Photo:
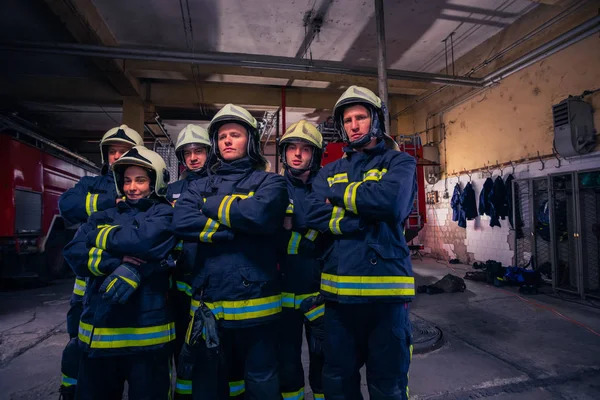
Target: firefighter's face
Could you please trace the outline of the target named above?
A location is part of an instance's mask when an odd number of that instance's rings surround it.
[[[343,125],[346,133],[351,142],[357,141],[370,132],[371,121],[371,117],[368,109],[361,105],[354,105],[345,109],[343,113]]]
[[[221,126],[218,131],[218,147],[222,158],[226,161],[233,161],[244,157],[247,155],[248,133],[244,127],[235,123],[228,123]]]
[[[125,169],[123,190],[128,200],[136,201],[146,197],[151,194],[151,180],[147,171],[141,167],[135,166],[131,166]]]
[[[307,169],[309,166],[312,159],[313,151],[313,147],[307,143],[299,142],[293,142],[288,144],[287,143],[285,156],[287,162],[290,167],[297,169]]]
[[[115,144],[114,145],[110,145],[108,149],[108,161],[109,165],[111,165],[117,160],[125,153],[133,147],[129,145]]]
[[[191,144],[184,147],[183,154],[185,164],[189,170],[194,171],[198,170],[203,167],[207,159],[207,150],[205,146]]]

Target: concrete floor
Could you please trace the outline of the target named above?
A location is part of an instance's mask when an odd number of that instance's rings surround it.
[[[419,294],[413,304],[411,313],[441,327],[445,337],[445,344],[435,352],[414,356],[410,374],[410,387],[411,399],[462,399],[485,398],[500,400],[600,399],[600,318],[600,310],[543,295],[518,297],[513,290],[498,289],[484,284],[467,281],[467,291],[463,293],[431,295]],[[65,279],[47,287],[5,291],[0,292],[0,399],[58,399],[60,355],[67,340],[64,321],[73,282]],[[434,260],[414,261],[417,284],[429,284],[449,272],[462,277],[469,266],[452,266],[454,270]],[[559,314],[586,326],[584,327],[563,318]],[[368,397],[365,384],[363,393]]]

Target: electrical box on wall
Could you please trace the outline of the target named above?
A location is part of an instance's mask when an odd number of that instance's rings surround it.
[[[423,148],[423,157],[427,162],[424,168],[424,172],[426,181],[430,184],[434,184],[438,182],[440,178],[440,155],[438,147],[434,145],[424,145]],[[429,165],[431,164],[437,164],[435,165]]]
[[[552,107],[554,127],[554,143],[557,153],[564,157],[569,157],[586,154],[592,151],[596,145],[596,132],[593,125],[593,110],[592,105],[582,100],[580,97],[570,97],[557,104]]]

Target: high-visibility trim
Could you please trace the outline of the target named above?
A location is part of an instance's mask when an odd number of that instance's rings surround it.
[[[322,304],[305,313],[305,317],[311,322],[323,316],[324,315],[324,311],[325,309],[324,304]]]
[[[415,289],[414,278],[406,276],[340,276],[322,273],[321,282],[321,290],[337,295],[348,296],[415,296]]]
[[[184,292],[186,295],[191,296],[192,296],[192,289],[190,285],[185,282],[181,281],[176,281],[176,286],[178,291]]]
[[[80,322],[79,334],[78,336],[81,341],[88,344],[91,348],[106,349],[111,349],[133,347],[143,347],[167,343],[175,340],[175,327],[174,323],[170,323],[158,326],[144,327],[108,328],[100,328]]]
[[[137,289],[138,285],[138,283],[133,280],[126,277],[120,276],[121,280],[122,279],[135,289]]]
[[[82,279],[76,278],[73,289],[73,294],[80,296],[84,296],[87,285],[86,281]]]
[[[86,212],[89,217],[90,215],[98,210],[97,208],[98,194],[95,194],[87,193],[85,202],[86,206]]]
[[[308,229],[307,233],[305,235],[306,238],[311,241],[315,241],[319,233],[318,231],[312,229]]]
[[[63,373],[62,375],[61,384],[63,386],[68,387],[77,385],[77,379],[70,377],[69,377]]]
[[[118,278],[113,278],[109,284],[108,284],[106,288],[105,293],[107,293],[112,289],[114,285],[117,281]]]
[[[334,234],[338,235],[342,235],[342,232],[340,228],[340,224],[345,214],[345,209],[341,207],[334,206],[332,211],[332,215],[329,224],[330,231]]]
[[[363,174],[363,181],[378,181],[386,174],[388,170],[384,168],[385,169],[378,170],[380,169],[372,169]]]
[[[324,394],[320,393],[317,393],[313,392],[313,397],[315,400],[320,399],[325,399],[325,398]]]
[[[96,247],[101,249],[106,250],[106,247],[108,235],[110,231],[118,227],[118,225],[103,225],[96,237]]]
[[[217,319],[222,319],[226,321],[242,321],[270,316],[280,313],[282,308],[282,296],[280,294],[268,297],[244,300],[228,301],[220,301],[213,303],[205,302],[206,306],[211,310]],[[192,299],[190,310],[190,315],[193,317],[196,310],[200,304],[199,300]]]
[[[318,292],[306,294],[297,295],[293,293],[286,292],[282,292],[282,307],[286,308],[290,308],[299,309],[302,301],[309,297],[318,296],[319,294]]]
[[[218,211],[219,221],[225,225],[229,227],[230,227],[229,216],[227,210],[229,209],[230,205],[234,198],[230,195],[226,195],[221,202],[219,206]]]
[[[200,242],[211,243],[212,243],[212,238],[213,236],[217,231],[220,225],[219,222],[211,218],[208,218],[206,223],[202,231],[199,236],[199,238]]]
[[[305,396],[304,389],[305,388],[301,388],[300,390],[293,392],[282,392],[282,398],[286,400],[303,400]]]
[[[357,192],[358,186],[363,182],[353,182],[348,185],[345,190],[343,199],[344,203],[345,209],[357,215],[357,209],[356,202]]]
[[[245,393],[245,382],[246,381],[243,380],[239,381],[235,381],[229,382],[230,393],[229,396],[231,397],[235,397]]]
[[[100,276],[104,275],[99,269],[99,264],[100,264],[103,251],[102,249],[93,247],[89,250],[88,265],[88,269],[96,276]]]
[[[289,215],[294,214],[294,205],[293,203],[289,203],[287,208],[286,210],[286,214]]]
[[[192,381],[190,380],[185,380],[177,378],[176,380],[175,393],[185,395],[191,395],[192,393]]]
[[[330,187],[338,183],[347,183],[348,181],[348,177],[347,173],[339,173],[337,174],[336,174],[332,177],[328,177],[327,180]]]
[[[291,236],[288,243],[287,250],[287,254],[290,255],[294,255],[298,254],[299,246],[301,239],[302,235],[301,235],[297,232],[291,231]]]
[[[183,249],[183,242],[181,239],[180,242],[179,240],[173,250],[178,251],[182,251]]]

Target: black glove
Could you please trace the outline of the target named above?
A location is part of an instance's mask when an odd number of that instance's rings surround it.
[[[141,276],[135,265],[128,263],[123,263],[112,272],[104,281],[99,290],[100,293],[104,293],[102,298],[110,303],[117,304],[115,303],[125,304],[138,287],[141,281]]]
[[[300,309],[305,315],[309,334],[307,338],[310,352],[316,354],[323,354],[324,328],[324,300],[323,296],[319,294],[320,295],[309,297],[303,300],[300,305]]]
[[[211,310],[203,303],[200,303],[200,305],[196,311],[188,329],[189,329],[188,342],[190,346],[197,347],[201,342],[205,342],[207,348],[209,349],[218,348],[220,344],[217,322],[215,317]]]

